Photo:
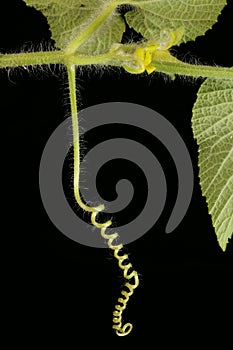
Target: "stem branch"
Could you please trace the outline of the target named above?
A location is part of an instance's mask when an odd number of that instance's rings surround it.
[[[196,77],[209,77],[218,79],[233,79],[233,68],[219,67],[200,65],[194,65],[186,63],[181,62],[170,62],[152,61],[155,66],[157,71],[160,72],[170,74],[177,74]]]

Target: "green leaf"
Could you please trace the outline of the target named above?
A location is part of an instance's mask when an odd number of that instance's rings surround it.
[[[106,21],[104,25],[97,30],[85,43],[78,48],[78,52],[82,54],[90,54],[95,55],[107,52],[112,45],[112,44],[121,42],[122,36],[125,29],[125,23],[123,19],[119,14],[115,13]]]
[[[197,140],[199,147],[199,155],[200,181],[203,195],[206,196],[208,207],[220,246],[224,251],[233,231],[233,80],[218,80],[207,78],[199,90],[197,100],[194,106],[193,111],[192,125],[194,136]]]
[[[160,32],[165,29],[176,30],[182,27],[184,28],[184,36],[180,42],[186,42],[190,40],[194,40],[197,36],[204,35],[207,30],[210,29],[217,20],[218,16],[226,4],[226,0],[180,0],[142,0],[140,1],[132,0],[128,2],[136,7],[136,8],[126,14],[126,19],[129,25],[144,36],[148,40],[154,39],[159,40]]]
[[[57,47],[61,49],[66,49],[68,45],[80,35],[87,27],[91,25],[96,18],[103,13],[106,8],[114,2],[110,0],[105,1],[101,0],[24,0],[27,5],[35,8],[43,13],[46,17],[52,33],[52,37],[55,42]],[[78,52],[85,54],[99,54],[107,52],[113,43],[120,42],[125,28],[124,21],[118,13],[111,11],[103,23],[100,22],[97,28],[95,27],[85,41],[79,45]],[[117,6],[112,5],[112,10]]]

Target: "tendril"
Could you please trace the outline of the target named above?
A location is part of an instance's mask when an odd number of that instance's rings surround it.
[[[104,205],[100,205],[96,207],[91,207],[85,204],[81,199],[79,186],[80,164],[79,128],[78,123],[78,115],[76,97],[76,83],[75,66],[71,64],[67,64],[70,97],[72,117],[73,139],[74,167],[74,192],[75,198],[79,206],[84,210],[91,213],[91,221],[93,225],[99,229],[102,237],[107,240],[108,245],[114,252],[114,257],[118,260],[118,264],[123,273],[124,278],[128,281],[123,286],[124,290],[121,291],[121,297],[118,298],[113,315],[113,328],[118,336],[124,336],[129,334],[133,327],[131,323],[127,323],[123,325],[122,314],[126,307],[130,297],[133,293],[135,288],[139,285],[139,280],[138,273],[132,269],[132,265],[129,261],[128,254],[119,255],[119,254],[123,247],[123,244],[112,244],[119,236],[117,232],[110,234],[105,233],[107,229],[112,223],[111,219],[103,223],[96,222],[96,217],[100,212],[104,210]]]
[[[91,221],[94,226],[100,228],[102,237],[107,240],[108,245],[110,249],[114,250],[114,256],[118,261],[118,265],[123,271],[123,275],[125,279],[129,281],[124,284],[124,288],[128,290],[122,290],[121,293],[122,297],[118,297],[118,304],[115,305],[115,309],[113,313],[113,324],[112,328],[116,330],[116,334],[119,336],[123,336],[128,335],[131,331],[133,327],[131,323],[122,324],[122,314],[126,307],[130,297],[133,293],[135,288],[139,285],[139,280],[138,273],[134,270],[131,272],[128,271],[133,268],[131,263],[124,264],[122,263],[129,260],[128,254],[119,255],[119,252],[122,250],[123,246],[122,244],[114,245],[113,243],[120,235],[116,232],[112,234],[106,234],[106,229],[111,225],[112,221],[107,221],[101,224],[96,221],[96,217],[99,211],[93,211],[91,215]]]

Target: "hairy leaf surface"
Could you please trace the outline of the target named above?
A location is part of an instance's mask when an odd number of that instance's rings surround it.
[[[27,5],[35,8],[43,13],[46,17],[51,29],[52,35],[57,47],[61,49],[64,49],[94,21],[112,1],[110,0],[105,1],[101,0],[24,0]],[[107,52],[111,45],[121,41],[122,35],[125,29],[125,25],[123,20],[118,13],[113,11],[102,25],[96,29],[84,43],[79,47],[78,52],[85,54],[99,54]]]
[[[233,231],[233,80],[216,80],[208,78],[202,85],[199,90],[197,100],[194,106],[193,111],[192,125],[194,136],[197,140],[199,147],[199,155],[200,181],[203,195],[206,196],[208,207],[220,246],[224,251]]]
[[[182,26],[184,29],[184,35],[181,41],[182,42],[193,40],[198,36],[205,34],[205,32],[213,26],[222,10],[226,4],[226,0],[184,0],[142,0],[140,1],[132,0],[128,2],[136,7],[135,9],[127,13],[126,17],[128,24],[138,32],[139,32],[147,39],[158,39],[161,31],[165,29],[176,30]]]

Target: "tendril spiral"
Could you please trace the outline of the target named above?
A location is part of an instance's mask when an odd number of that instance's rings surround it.
[[[134,293],[134,289],[139,285],[139,280],[138,273],[134,270],[132,270],[132,264],[128,261],[129,259],[128,254],[119,255],[120,251],[122,250],[123,246],[122,244],[114,245],[113,243],[120,235],[116,232],[112,234],[106,234],[106,229],[113,223],[109,220],[104,223],[97,223],[96,218],[97,214],[103,209],[103,205],[95,208],[91,215],[91,221],[94,226],[100,229],[101,236],[106,239],[109,247],[111,249],[114,251],[114,256],[118,261],[118,265],[123,271],[123,275],[126,280],[129,281],[124,284],[124,288],[127,290],[122,290],[121,293],[122,297],[118,297],[118,304],[115,305],[115,309],[113,313],[113,324],[112,328],[116,330],[116,334],[119,336],[123,336],[128,335],[131,331],[133,327],[131,323],[127,323],[123,325],[122,318],[122,314],[126,307],[130,297]]]
[[[108,234],[105,233],[107,228],[112,224],[111,219],[103,223],[97,223],[96,218],[97,214],[105,208],[102,204],[96,207],[91,207],[85,204],[82,200],[80,193],[79,179],[80,175],[80,156],[79,133],[78,116],[76,96],[76,84],[75,65],[68,65],[67,67],[70,93],[70,97],[72,117],[73,141],[74,165],[74,176],[73,180],[74,190],[74,194],[77,204],[85,211],[91,213],[91,221],[94,226],[100,229],[101,236],[107,240],[109,248],[114,249],[114,255],[118,262],[119,266],[123,271],[124,278],[128,281],[124,286],[129,291],[121,290],[122,297],[118,298],[118,302],[113,313],[113,329],[115,329],[117,335],[122,336],[129,334],[133,328],[132,324],[128,323],[122,326],[122,314],[130,297],[133,293],[135,288],[139,285],[139,279],[136,271],[129,272],[129,269],[132,269],[132,263],[124,264],[122,263],[129,259],[127,254],[119,255],[120,250],[123,248],[123,244],[116,245],[112,244],[114,240],[119,237],[118,233]],[[135,279],[133,284],[130,279]]]

